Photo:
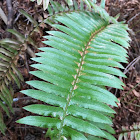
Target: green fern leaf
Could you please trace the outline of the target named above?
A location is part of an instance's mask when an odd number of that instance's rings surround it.
[[[40,116],[31,116],[25,117],[17,121],[19,123],[31,125],[45,128],[49,128],[47,134],[50,138],[58,140],[66,139],[77,140],[84,139],[82,140],[94,139],[92,138],[99,139],[105,138],[111,140],[116,139],[110,134],[114,134],[114,130],[110,126],[112,123],[111,116],[116,112],[107,105],[117,106],[116,104],[117,100],[115,96],[110,93],[105,87],[108,86],[122,89],[123,83],[115,76],[120,76],[125,77],[125,75],[119,70],[113,67],[123,68],[118,62],[127,62],[126,57],[127,56],[125,48],[128,48],[129,44],[127,43],[130,39],[126,30],[129,29],[124,24],[116,22],[112,24],[110,24],[108,19],[100,17],[98,14],[89,12],[71,12],[71,14],[66,14],[62,16],[59,16],[55,19],[62,25],[54,24],[52,26],[61,31],[49,31],[50,36],[45,36],[48,40],[43,42],[47,45],[52,46],[48,48],[41,48],[42,52],[36,54],[40,57],[33,58],[33,60],[40,63],[31,66],[39,70],[30,73],[45,81],[31,81],[27,83],[36,89],[32,89],[21,91],[26,95],[44,102],[49,105],[30,105],[23,108]],[[123,31],[125,35],[121,35]]]

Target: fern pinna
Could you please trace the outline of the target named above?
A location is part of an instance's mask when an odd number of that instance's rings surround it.
[[[122,89],[123,83],[117,78],[118,76],[125,77],[125,75],[117,68],[124,68],[119,62],[126,62],[127,51],[124,49],[129,47],[128,42],[130,39],[126,30],[128,29],[127,25],[118,22],[114,19],[115,22],[111,22],[113,18],[102,18],[97,12],[70,12],[72,13],[56,17],[56,19],[60,24],[53,24],[52,27],[58,30],[54,31],[48,31],[49,36],[44,37],[49,40],[43,42],[51,47],[39,48],[44,52],[37,53],[38,57],[32,59],[35,61],[41,63],[32,65],[38,71],[33,71],[30,73],[43,80],[40,81],[36,80],[26,82],[30,85],[35,88],[22,91],[24,94],[47,103],[47,105],[43,104],[35,104],[24,107],[24,109],[31,112],[40,115],[38,116],[28,116],[16,121],[19,123],[36,126],[44,128],[48,128],[47,135],[53,140],[100,140],[107,139],[112,140],[116,139],[111,135],[115,133],[113,129],[111,128],[112,122],[111,118],[115,112],[107,105],[116,106],[117,99],[113,94],[106,90],[106,86]]]

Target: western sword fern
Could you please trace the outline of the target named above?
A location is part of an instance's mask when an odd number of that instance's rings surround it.
[[[118,140],[124,140],[122,139],[126,140],[130,139],[131,140],[139,140],[140,138],[140,124],[138,123],[134,123],[133,125],[129,127],[129,129],[124,127],[123,125],[122,130],[123,131],[118,134],[120,134]]]
[[[106,86],[122,89],[123,83],[116,76],[126,77],[118,68],[124,68],[119,62],[127,62],[127,53],[126,49],[129,45],[128,42],[130,39],[126,30],[128,30],[127,25],[117,22],[115,18],[111,17],[106,13],[102,13],[103,9],[102,7],[97,8],[94,3],[90,5],[97,10],[90,12],[73,12],[65,14],[56,18],[57,22],[62,24],[54,24],[52,25],[57,31],[48,31],[49,36],[44,37],[49,40],[43,42],[52,47],[39,48],[44,52],[37,53],[38,57],[32,59],[41,64],[35,64],[31,66],[39,70],[33,71],[30,73],[43,80],[39,81],[37,80],[26,82],[30,85],[35,88],[22,91],[24,94],[47,103],[47,105],[41,104],[36,104],[23,107],[27,110],[40,116],[28,116],[16,121],[19,123],[36,126],[48,129],[47,135],[53,140],[71,139],[72,140],[91,140],[96,139],[101,140],[104,138],[111,140],[116,139],[110,134],[114,134],[114,131],[111,127],[112,122],[111,118],[115,112],[107,105],[117,106],[115,102],[118,102],[117,98],[108,91],[106,90]]]
[[[0,51],[0,125],[0,131],[4,134],[6,127],[3,120],[3,110],[10,118],[10,114],[9,111],[13,112],[12,106],[13,100],[14,91],[12,86],[14,83],[14,81],[17,85],[19,89],[20,87],[20,82],[24,80],[23,79],[22,74],[21,74],[16,66],[18,57],[21,53],[22,49],[26,47],[24,46],[27,41],[30,41],[30,44],[35,45],[32,39],[29,36],[27,39],[21,34],[15,30],[11,29],[7,30],[17,37],[17,40],[11,39],[4,39],[0,40],[0,46],[1,44]]]

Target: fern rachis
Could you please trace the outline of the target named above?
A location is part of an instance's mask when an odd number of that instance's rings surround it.
[[[20,123],[42,127],[49,128],[47,134],[53,139],[61,140],[62,139],[83,140],[100,139],[105,138],[111,140],[115,139],[112,135],[114,132],[110,126],[112,124],[111,117],[114,112],[107,104],[114,106],[116,106],[117,98],[104,88],[107,86],[122,89],[123,83],[113,75],[125,77],[123,73],[113,67],[123,68],[118,62],[126,62],[126,51],[122,46],[127,48],[129,44],[126,42],[130,40],[126,31],[128,27],[121,23],[116,23],[109,24],[109,20],[103,19],[97,14],[93,12],[73,12],[70,14],[66,14],[62,16],[58,16],[56,20],[64,25],[55,24],[53,27],[58,29],[61,31],[49,31],[50,36],[44,37],[49,40],[43,42],[53,48],[41,48],[39,49],[45,52],[37,53],[38,57],[33,59],[33,60],[42,64],[33,64],[32,67],[39,69],[30,73],[45,81],[31,81],[27,83],[35,88],[33,89],[22,91],[22,93],[51,105],[31,105],[24,107],[24,109],[42,116],[28,116],[17,121]]]

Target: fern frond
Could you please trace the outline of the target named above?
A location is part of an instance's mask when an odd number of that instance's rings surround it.
[[[1,58],[0,67],[0,108],[4,111],[5,111],[8,116],[9,116],[9,110],[13,112],[12,107],[13,97],[13,93],[12,84],[14,80],[19,88],[20,88],[20,82],[19,80],[23,81],[23,77],[22,76],[18,70],[15,65],[16,56],[19,54],[20,48],[20,42],[13,40],[8,39],[4,39],[0,41],[1,46],[0,51],[0,60]],[[0,121],[1,121],[3,125],[1,125],[0,129],[3,133],[5,129],[6,128],[2,119],[2,117],[1,117],[0,117]],[[0,116],[2,116],[3,115],[1,114]]]
[[[131,125],[129,129],[124,127],[122,127],[122,132],[120,134],[118,139],[121,140],[125,139],[126,140],[128,139],[133,140],[139,140],[140,138],[140,124],[138,124],[134,123],[132,126]]]
[[[82,9],[84,7],[83,2],[87,5],[90,10],[91,10],[92,4],[96,4],[96,0],[80,0],[81,5],[80,3],[80,9]],[[37,4],[39,5],[43,4],[43,9],[46,10],[48,8],[49,4],[49,2],[52,2],[52,0],[37,0]],[[74,5],[75,7],[75,2],[77,4],[76,0],[65,0],[69,7],[70,6],[72,9],[73,7]],[[101,2],[100,6],[104,9],[105,5],[105,0],[101,0]],[[97,6],[94,5],[93,7],[96,9],[98,9],[94,7],[96,7]],[[31,0],[33,2],[36,0]],[[55,2],[55,4],[59,3],[57,2]],[[100,8],[99,12],[100,10],[100,14],[101,12],[101,10]],[[102,12],[106,12],[104,11],[102,11]],[[54,5],[56,6],[58,5]],[[99,6],[98,8],[99,9]]]
[[[79,6],[78,2],[75,0],[73,1],[73,5],[70,6],[69,4],[68,6],[64,3],[62,3],[62,4],[56,1],[51,0],[50,3],[50,4],[47,9],[48,13],[49,13],[48,18],[44,20],[44,22],[49,24],[52,23],[50,24],[54,23],[58,23],[57,22],[55,19],[56,16],[61,15],[65,15],[63,14],[73,12],[76,11],[74,12],[78,11],[82,11],[84,10],[84,6],[82,5]],[[83,1],[81,0],[80,3],[83,3]]]
[[[110,22],[110,21],[115,22],[117,22],[115,18],[109,16],[109,15],[105,10],[104,8],[105,4],[105,0],[102,0],[100,5],[99,7],[96,3],[96,1],[88,0],[80,0],[80,4],[75,0],[73,0],[73,5],[68,5],[68,6],[63,3],[64,4],[60,4],[59,2],[51,0],[47,10],[48,10],[49,14],[48,18],[45,20],[48,24],[50,20],[52,22],[56,21],[55,20],[55,17],[59,15],[62,15],[69,12],[69,13],[72,12],[80,12],[85,10],[85,9],[89,11],[93,11],[94,8],[94,11],[100,15],[103,19],[105,19]]]
[[[111,140],[116,139],[110,134],[114,134],[114,131],[111,127],[112,122],[111,117],[114,112],[108,105],[117,106],[115,102],[118,102],[117,98],[104,88],[108,86],[121,89],[124,85],[116,76],[126,77],[120,70],[113,67],[123,68],[119,62],[127,62],[126,58],[127,54],[125,49],[129,46],[128,42],[130,39],[126,30],[129,28],[125,25],[120,23],[109,24],[111,23],[105,18],[104,19],[94,12],[73,12],[56,18],[57,22],[63,23],[61,25],[55,24],[51,25],[61,31],[49,31],[50,36],[44,36],[49,40],[43,42],[50,46],[49,48],[40,48],[43,52],[36,54],[41,57],[33,58],[34,61],[41,63],[32,65],[38,71],[33,71],[30,73],[45,81],[31,81],[26,83],[37,89],[31,89],[22,91],[23,94],[42,101],[50,105],[41,105],[37,104],[24,107],[27,110],[41,116],[31,116],[25,117],[17,121],[19,123],[42,127],[45,128],[49,128],[47,134],[54,140],[60,140],[64,138],[75,140],[86,140],[95,138],[100,139],[105,138]]]
[[[8,38],[0,40],[0,46],[1,44],[0,53],[0,119],[1,125],[0,130],[3,134],[6,128],[6,127],[3,121],[2,112],[2,110],[10,117],[9,111],[13,112],[12,106],[13,100],[13,94],[14,94],[12,85],[13,85],[15,82],[19,89],[20,87],[20,82],[23,82],[23,77],[16,66],[17,64],[17,59],[24,47],[25,47],[24,45],[28,40],[34,47],[35,45],[33,41],[30,37],[30,36],[26,38],[21,34],[15,30],[11,29],[9,29],[8,32],[9,32],[16,36],[17,40],[8,39]]]
[[[39,26],[43,23],[52,24],[57,23],[57,20],[56,22],[55,17],[64,15],[67,13],[75,12],[88,11],[93,11],[93,10],[98,13],[101,17],[110,23],[110,22],[114,23],[118,23],[117,22],[116,18],[110,17],[108,13],[106,12],[104,8],[105,4],[105,0],[102,0],[100,6],[96,5],[96,0],[80,0],[80,5],[78,1],[74,0],[73,1],[73,5],[67,5],[64,3],[60,3],[56,1],[51,0],[49,5],[48,6],[47,10],[48,12],[48,17],[39,24],[33,19],[33,17],[24,11],[22,10],[20,10],[20,13],[24,15],[35,27],[33,31],[32,32],[36,31]]]
[[[4,134],[6,127],[3,120],[3,116],[1,112],[0,113],[0,125],[1,123],[0,127],[0,131]],[[0,103],[0,105],[1,105],[1,104]]]
[[[34,20],[32,16],[23,10],[19,10],[19,12],[23,15],[32,23],[33,23],[34,26],[37,26],[38,24],[36,20]]]

